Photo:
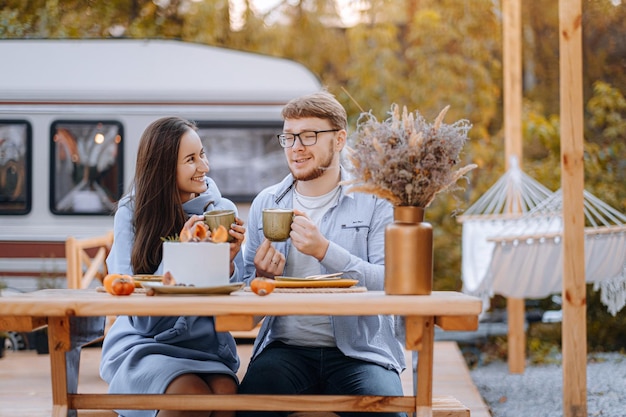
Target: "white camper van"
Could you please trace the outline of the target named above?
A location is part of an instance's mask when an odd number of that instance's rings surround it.
[[[288,171],[275,136],[282,128],[280,112],[283,105],[293,97],[319,90],[321,86],[318,78],[303,66],[291,61],[255,54],[176,41],[152,40],[105,39],[101,40],[0,40],[0,54],[3,64],[0,73],[0,276],[31,275],[33,270],[64,270],[63,244],[68,235],[80,238],[101,235],[112,229],[115,204],[132,182],[138,140],[145,127],[160,116],[178,115],[195,121],[199,126],[214,178],[224,195],[237,202],[244,217],[254,195],[264,187],[281,179]]]

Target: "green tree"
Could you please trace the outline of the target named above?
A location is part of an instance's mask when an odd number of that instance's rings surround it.
[[[626,184],[626,100],[623,94],[617,89],[606,83],[599,81],[594,84],[594,93],[587,103],[586,108],[588,114],[586,126],[585,163],[585,177],[586,189],[622,213],[626,213],[626,194],[624,184]]]
[[[524,2],[522,7],[523,27],[524,95],[533,101],[542,103],[546,111],[550,114],[559,112],[559,67],[558,2],[551,0],[537,0],[530,3]],[[626,1],[616,5],[610,0],[588,0],[583,2],[583,60],[584,64],[583,79],[584,96],[587,101],[593,93],[593,83],[600,80],[611,84],[621,91],[626,91],[626,71],[624,71],[624,58],[626,54],[626,47],[623,36],[626,32]]]

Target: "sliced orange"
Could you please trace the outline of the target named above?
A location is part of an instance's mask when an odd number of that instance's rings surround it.
[[[204,223],[197,223],[192,226],[192,232],[193,240],[198,241],[203,241],[207,238],[208,232],[208,226]]]
[[[223,225],[219,225],[217,229],[214,229],[216,230],[212,232],[212,241],[215,243],[222,243],[227,241],[229,236],[227,230]]]

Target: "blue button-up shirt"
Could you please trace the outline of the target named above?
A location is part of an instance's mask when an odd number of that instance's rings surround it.
[[[369,290],[384,290],[384,231],[387,224],[393,221],[393,208],[389,202],[371,195],[362,193],[346,193],[348,185],[343,185],[337,204],[329,209],[320,222],[320,231],[330,242],[326,255],[321,262],[321,273],[343,272],[345,278],[355,279]],[[378,364],[388,369],[394,369],[399,373],[405,368],[404,353],[402,345],[396,336],[395,328],[398,324],[393,316],[330,316],[337,347],[347,356]],[[247,282],[254,278],[256,273],[254,258],[257,248],[264,239],[262,227],[262,209],[267,208],[292,208],[295,183],[292,175],[288,175],[283,181],[261,191],[252,203],[248,218],[248,235],[244,256],[244,276]],[[263,323],[253,350],[253,358],[261,352],[269,343],[268,332],[273,322],[273,317],[267,317]],[[274,247],[287,257],[292,243],[288,240],[284,242],[273,242]],[[340,180],[344,181],[348,179],[346,172],[342,168]]]

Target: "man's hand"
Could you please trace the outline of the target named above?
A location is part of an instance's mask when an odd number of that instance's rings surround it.
[[[284,269],[286,259],[284,255],[273,247],[270,241],[266,239],[258,246],[255,256],[254,261],[256,269],[256,274],[257,276],[273,278],[274,276],[282,274]]]
[[[292,231],[290,235],[293,246],[301,253],[315,257],[319,262],[323,259],[329,246],[329,242],[321,233],[317,227],[304,212],[298,210],[294,210],[294,219],[292,225]]]

